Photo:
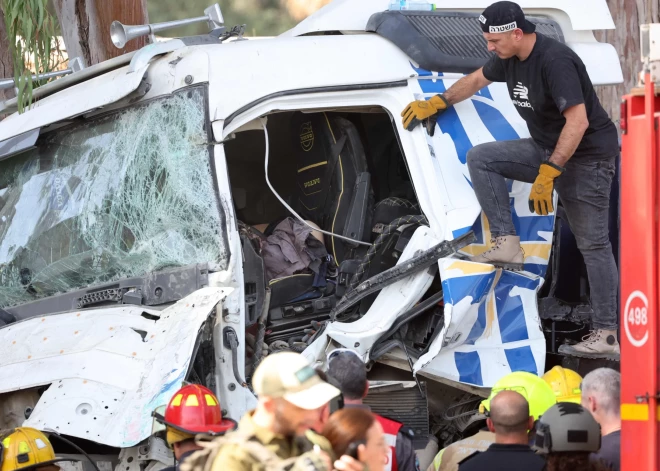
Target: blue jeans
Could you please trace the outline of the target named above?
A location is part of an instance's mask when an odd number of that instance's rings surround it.
[[[570,226],[586,264],[591,292],[591,304],[594,314],[592,321],[594,329],[617,330],[617,307],[618,273],[608,233],[609,200],[611,186],[615,170],[615,156],[603,160],[591,161],[572,158],[566,163],[566,171],[555,180],[555,188],[567,215]],[[529,183],[533,183],[537,177],[540,164],[550,156],[551,152],[540,147],[531,138],[518,140],[491,142],[476,146],[468,152],[467,162],[476,196],[490,224],[492,237],[516,234],[511,215],[509,194],[506,182],[507,178]]]

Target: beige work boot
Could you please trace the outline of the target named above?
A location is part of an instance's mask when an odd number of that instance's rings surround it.
[[[572,345],[563,345],[559,347],[559,353],[588,358],[604,358],[619,361],[620,357],[620,347],[617,338],[617,330],[602,330],[598,329],[583,337],[582,342]]]
[[[492,247],[487,251],[480,255],[475,256],[470,259],[474,262],[491,264],[505,269],[516,270],[523,270],[524,254],[520,245],[520,240],[519,236],[511,235],[506,235],[495,238],[491,240]]]

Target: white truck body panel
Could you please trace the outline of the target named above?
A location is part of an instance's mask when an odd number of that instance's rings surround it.
[[[129,65],[100,76],[93,78],[86,82],[71,87],[43,100],[36,102],[30,110],[22,114],[16,113],[4,119],[0,128],[0,141],[65,119],[74,117],[111,104],[125,97],[138,88],[149,65],[128,74]]]
[[[41,386],[50,385],[24,425],[42,430],[51,429],[61,433],[117,447],[130,447],[149,437],[151,430],[151,412],[157,407],[166,403],[181,386],[187,372],[199,330],[213,310],[232,292],[232,288],[203,288],[162,311],[127,305],[120,307],[85,310],[30,319],[0,329],[0,393]],[[143,312],[160,318],[157,322],[143,317]]]

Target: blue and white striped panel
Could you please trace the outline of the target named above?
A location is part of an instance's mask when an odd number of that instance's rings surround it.
[[[423,370],[433,374],[478,386],[490,387],[503,376],[513,371],[526,371],[536,374],[543,374],[545,362],[545,339],[541,329],[536,304],[536,294],[544,281],[538,276],[495,269],[492,265],[481,264],[448,258],[440,261],[440,269],[445,301],[445,321],[451,320],[444,337],[448,342]]]
[[[474,193],[466,161],[468,151],[475,145],[488,142],[510,140],[529,137],[528,129],[512,104],[505,83],[494,83],[479,92],[470,99],[451,107],[438,118],[435,136],[427,136],[429,146],[433,149],[434,167],[441,176],[445,186],[447,220],[453,237],[457,237],[471,230],[475,231],[478,241],[464,250],[466,255],[479,255],[490,248],[490,230],[486,219],[482,214]],[[513,222],[525,252],[525,270],[541,276],[545,275],[550,255],[555,215],[539,216],[529,211],[528,200],[531,184],[509,181]],[[418,98],[427,98],[443,92],[462,76],[456,74],[446,75],[413,67],[419,78],[415,81],[419,86]]]

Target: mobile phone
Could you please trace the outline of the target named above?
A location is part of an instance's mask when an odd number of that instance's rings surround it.
[[[350,443],[347,448],[344,454],[344,455],[349,456],[357,460],[358,460],[358,449],[359,445],[366,445],[366,441],[364,440],[358,440]]]

